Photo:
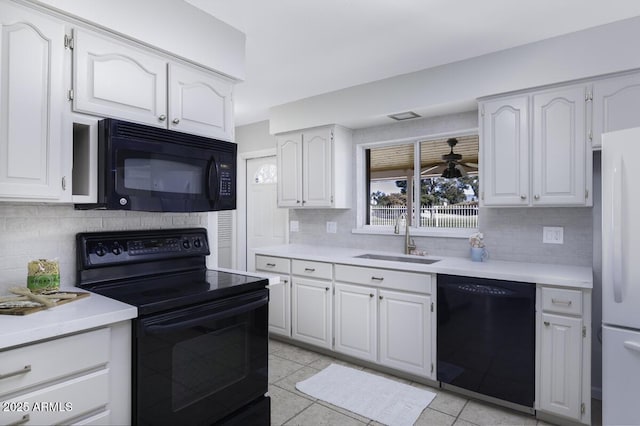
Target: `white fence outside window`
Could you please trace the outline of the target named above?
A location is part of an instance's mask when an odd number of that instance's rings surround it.
[[[423,205],[420,209],[420,227],[451,228],[478,228],[478,205],[453,205],[445,205],[431,206]],[[385,225],[394,225],[397,219],[401,214],[406,212],[406,206],[370,206],[370,225],[376,226]]]

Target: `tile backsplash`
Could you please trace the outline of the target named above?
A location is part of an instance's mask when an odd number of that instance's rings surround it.
[[[86,211],[76,210],[71,205],[0,203],[0,293],[4,293],[8,287],[26,285],[27,265],[29,261],[40,258],[55,259],[59,260],[62,285],[74,285],[76,277],[75,250],[75,233],[131,229],[147,229],[193,227],[207,226],[207,213],[158,213],[92,210]]]
[[[479,213],[479,229],[484,233],[485,241],[491,259],[513,261],[591,266],[593,261],[592,208],[482,208]],[[353,234],[351,230],[355,225],[355,210],[328,210],[291,210],[289,219],[299,221],[299,231],[290,233],[290,243],[335,246],[374,250],[381,250],[402,253],[404,248],[404,235]],[[430,255],[465,257],[469,255],[469,244],[467,238],[414,237],[418,249],[427,251]],[[564,241],[563,245],[542,243],[542,234],[543,226],[562,226],[564,230]],[[333,221],[337,223],[337,233],[326,233],[326,221]]]

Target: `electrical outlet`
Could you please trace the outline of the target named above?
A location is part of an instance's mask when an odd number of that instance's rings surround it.
[[[294,220],[290,221],[290,229],[289,227],[290,232],[299,232],[299,221],[292,221]]]
[[[333,234],[337,233],[337,222],[328,221],[327,223],[326,221],[326,232],[329,233],[333,233]]]
[[[563,227],[548,227],[544,226],[543,229],[543,243],[554,244],[563,244]]]

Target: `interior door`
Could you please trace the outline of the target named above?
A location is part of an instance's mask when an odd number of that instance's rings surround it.
[[[247,192],[247,271],[255,271],[255,257],[253,253],[253,248],[275,245],[285,244],[287,240],[286,228],[288,220],[288,210],[277,208],[277,165],[275,156],[247,159]]]

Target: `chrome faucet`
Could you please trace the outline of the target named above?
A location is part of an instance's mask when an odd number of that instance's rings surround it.
[[[405,254],[411,254],[416,248],[415,242],[410,236],[408,217],[405,211],[396,218],[394,229],[394,234],[399,234],[399,224],[400,220],[404,218],[405,222],[405,251],[404,249]]]

